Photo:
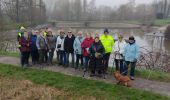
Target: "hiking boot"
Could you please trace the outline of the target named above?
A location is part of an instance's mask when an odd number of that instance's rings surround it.
[[[131,80],[135,80],[135,79],[132,75],[130,78]]]

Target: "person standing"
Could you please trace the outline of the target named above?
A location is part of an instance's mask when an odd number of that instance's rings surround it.
[[[69,56],[71,53],[72,63],[72,67],[74,67],[75,58],[74,57],[74,50],[73,45],[75,38],[75,37],[70,30],[69,32],[68,30],[68,33],[66,37],[65,36],[64,45],[64,49],[66,53],[66,65],[68,68],[69,64]]]
[[[111,54],[114,43],[114,40],[112,36],[110,35],[109,34],[109,30],[108,29],[104,29],[104,34],[100,37],[100,41],[101,41],[105,49],[105,53],[103,58],[104,64],[104,68],[105,66],[104,71],[106,74],[107,72],[108,66],[110,55]]]
[[[47,35],[46,38],[48,50],[49,55],[48,58],[49,56],[48,60],[48,64],[51,65],[52,65],[53,58],[54,54],[54,50],[56,49],[56,38],[53,34],[51,29],[48,29]]]
[[[127,75],[128,71],[128,67],[130,64],[130,69],[131,67],[130,72],[130,79],[133,80],[134,80],[135,70],[136,65],[137,61],[138,57],[139,59],[140,54],[139,47],[136,43],[135,39],[132,35],[130,38],[129,36],[129,43],[126,45],[123,55],[125,59],[125,64],[124,68],[125,66],[124,71],[125,72],[124,75]]]
[[[65,34],[64,30],[60,30],[60,34],[57,38],[56,47],[56,49],[59,55],[59,65],[67,66],[66,65],[66,52],[64,50],[64,46]]]
[[[98,74],[96,75],[100,77],[101,77],[102,73],[103,65],[103,61],[102,63],[104,53],[104,51],[105,53],[104,48],[101,42],[102,41],[100,41],[98,36],[96,36],[95,39],[94,43],[90,46],[89,51],[90,57],[90,61],[89,65],[91,70],[91,75],[89,76],[95,76],[96,74],[96,70]]]
[[[83,59],[84,67],[84,71],[87,71],[87,69],[89,65],[89,58],[90,60],[89,55],[89,49],[91,45],[92,45],[94,41],[91,35],[91,33],[88,33],[87,32],[86,37],[82,43],[81,46],[83,54]]]
[[[25,30],[23,35],[20,39],[19,37],[19,42],[21,46],[20,50],[21,52],[21,64],[23,68],[26,67],[30,66],[29,65],[29,56],[31,49],[31,42],[32,44],[31,40],[28,35],[28,32]]]
[[[83,66],[83,58],[81,45],[84,39],[83,37],[83,33],[81,32],[82,31],[78,32],[78,35],[75,40],[73,45],[74,51],[76,55],[76,68],[75,68],[76,70],[79,66],[79,59],[81,62],[81,66]]]
[[[38,49],[39,57],[39,63],[42,64],[46,63],[46,52],[48,48],[47,47],[46,37],[45,37],[43,33],[44,33],[43,30],[37,38],[36,45]]]
[[[121,34],[119,34],[118,39],[118,41],[116,41],[113,48],[113,52],[115,61],[116,71],[119,71],[122,75],[123,73],[123,66],[124,68],[123,63],[124,58],[123,60],[123,54],[126,44],[125,40],[123,40],[123,35]]]
[[[38,64],[39,59],[39,55],[38,50],[36,44],[37,38],[37,34],[39,34],[39,31],[36,31],[32,33],[31,36],[31,40],[32,42],[31,47],[31,51],[32,63],[33,65]]]

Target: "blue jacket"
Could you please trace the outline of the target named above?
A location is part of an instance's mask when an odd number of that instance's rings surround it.
[[[37,36],[35,35],[31,35],[31,39],[32,43],[31,46],[32,50],[37,50],[36,42],[37,38]]]
[[[74,41],[73,47],[74,49],[75,54],[82,54],[82,50],[81,45],[84,40],[84,38],[79,39],[79,37],[77,37]]]
[[[125,61],[128,61],[133,62],[139,58],[140,54],[139,47],[136,43],[132,44],[129,44],[129,42],[126,46],[123,54],[125,58]]]

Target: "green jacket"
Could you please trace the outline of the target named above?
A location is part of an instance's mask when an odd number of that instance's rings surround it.
[[[107,37],[104,35],[103,34],[100,38],[101,41],[105,49],[105,53],[111,53],[112,51],[113,46],[114,44],[114,40],[112,36],[110,35],[107,36]]]

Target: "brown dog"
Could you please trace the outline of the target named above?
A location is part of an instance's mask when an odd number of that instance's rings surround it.
[[[115,78],[118,82],[117,84],[119,85],[119,84],[124,86],[131,87],[132,85],[132,83],[129,77],[128,76],[124,76],[120,74],[121,73],[117,71],[113,73],[113,74]]]

